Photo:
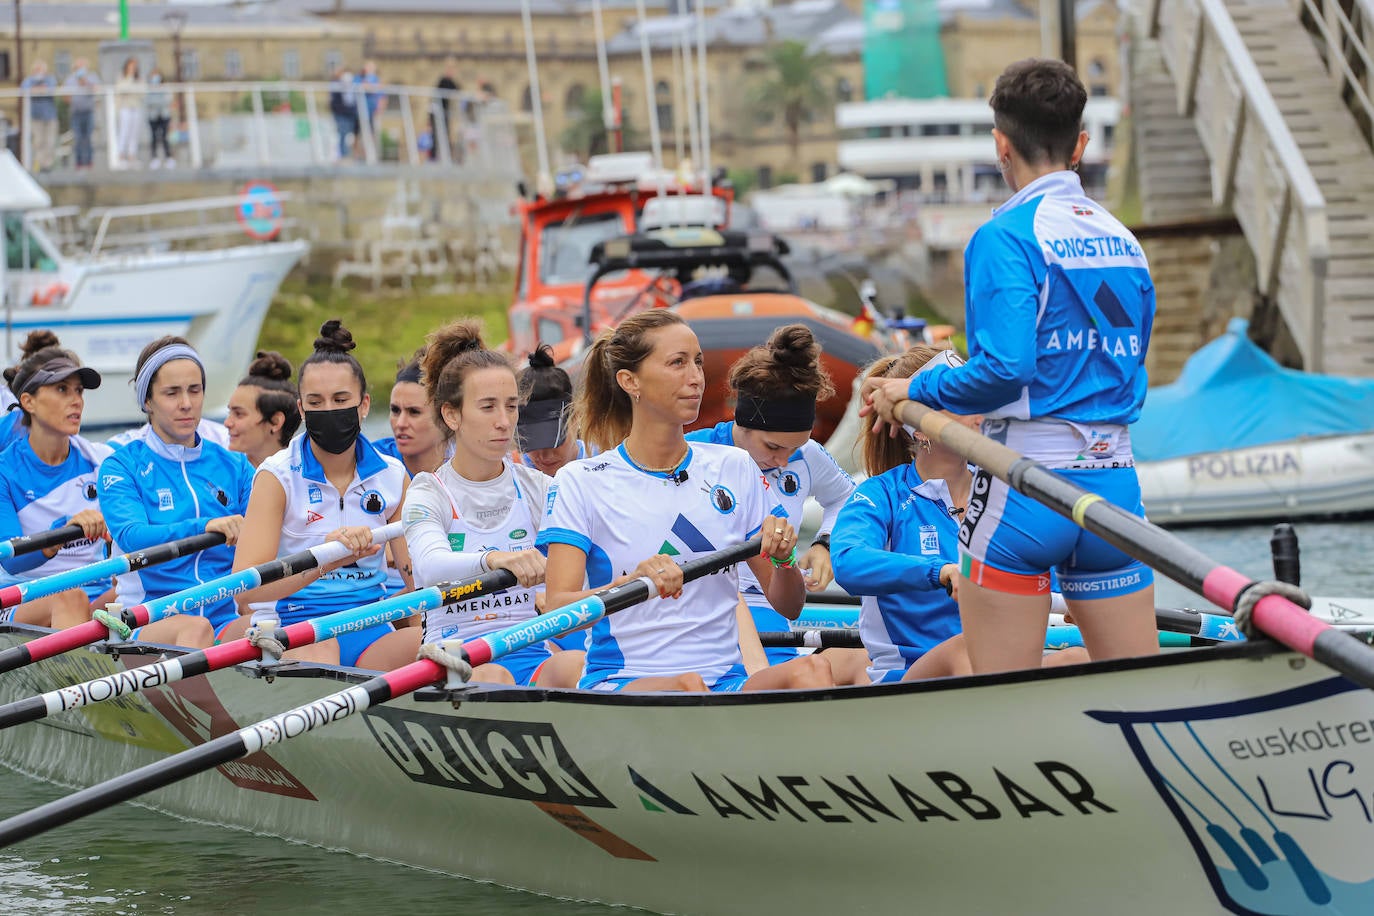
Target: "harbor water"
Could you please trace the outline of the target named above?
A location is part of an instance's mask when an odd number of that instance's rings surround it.
[[[9,914],[131,914],[316,913],[357,910],[361,902],[369,913],[448,914],[471,916],[532,913],[603,914],[625,910],[556,900],[342,853],[171,818],[128,804],[0,852],[0,896]],[[1374,593],[1374,522],[1298,524],[1304,585],[1314,594],[1328,596],[1367,596]],[[1270,575],[1268,526],[1183,529],[1178,536],[1211,557],[1254,577]],[[0,769],[0,819],[65,794],[64,789]],[[1158,605],[1205,607],[1203,600],[1171,582],[1161,582],[1157,591]],[[453,843],[469,842],[456,828]]]

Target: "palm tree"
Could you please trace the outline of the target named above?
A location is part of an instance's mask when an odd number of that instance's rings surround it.
[[[577,105],[573,115],[560,137],[561,146],[585,160],[589,156],[609,152],[609,137],[604,125],[602,95],[599,90],[590,90],[583,94]],[[630,149],[637,138],[626,112],[621,112],[623,148]]]
[[[834,101],[830,90],[833,61],[824,51],[813,53],[805,42],[790,40],[769,47],[767,56],[770,72],[764,80],[754,86],[751,95],[751,106],[757,114],[781,114],[794,167],[799,165],[802,124],[828,111]]]

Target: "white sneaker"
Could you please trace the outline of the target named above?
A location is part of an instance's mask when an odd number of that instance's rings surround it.
[[[174,158],[168,157],[165,161],[165,168],[171,170],[177,168],[177,163]]]
[[[149,166],[150,169],[155,170],[160,169],[162,164],[160,160],[155,158],[150,161]]]

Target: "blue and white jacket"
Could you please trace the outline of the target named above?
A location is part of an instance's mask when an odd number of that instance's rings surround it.
[[[963,414],[1026,420],[1049,418],[1084,424],[1129,424],[1137,420],[1147,387],[1145,360],[1155,309],[1155,292],[1145,256],[1135,236],[1101,206],[1085,196],[1077,173],[1057,170],[1030,183],[994,212],[993,218],[977,230],[965,249],[966,329],[970,357],[962,367],[940,366],[914,376],[907,393],[911,400]]]
[[[0,452],[0,467],[5,468],[0,483],[0,541],[66,526],[71,517],[86,509],[100,509],[96,484],[97,467],[112,452],[107,446],[71,435],[67,459],[59,465],[49,466],[35,455],[27,437],[22,438]],[[2,564],[5,571],[26,579],[43,577],[77,568],[103,559],[106,551],[103,539],[93,541],[80,537],[68,542],[51,558],[45,558],[40,550],[7,559]],[[97,594],[108,587],[108,580],[102,580],[89,590]]]
[[[129,442],[102,462],[98,483],[100,505],[117,553],[135,551],[204,532],[209,520],[246,512],[254,470],[245,456],[199,438],[193,448],[168,444],[154,433]],[[220,546],[115,578],[118,600],[127,606],[163,596],[231,573],[234,548]],[[228,596],[197,611],[217,628],[238,617],[234,599]]]
[[[835,579],[849,594],[877,596],[877,610],[866,602],[860,614],[860,635],[873,661],[872,672],[906,668],[926,652],[961,631],[958,606],[939,583],[940,570],[946,564],[958,562],[958,523],[951,513],[952,503],[945,480],[923,481],[911,462],[861,482],[841,511],[832,535],[831,550]]]

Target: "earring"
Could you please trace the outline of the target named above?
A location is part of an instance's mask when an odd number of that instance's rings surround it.
[[[917,439],[917,445],[920,450],[929,453],[932,449],[932,444],[928,438],[921,437]]]
[[[640,393],[636,392],[633,396],[634,401],[637,405],[640,401],[641,396]]]
[[[1070,170],[1077,172],[1080,166],[1080,161],[1072,161],[1069,166]]]

